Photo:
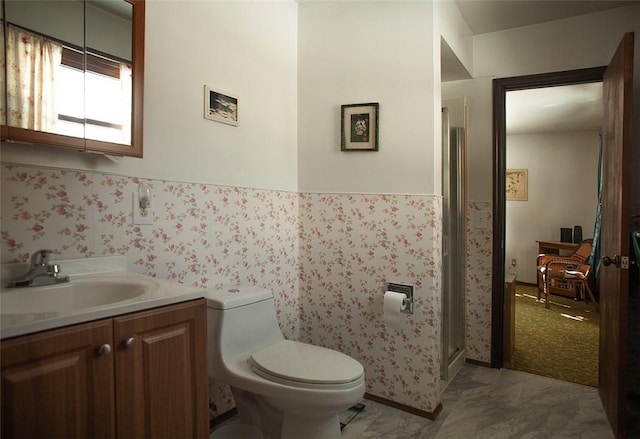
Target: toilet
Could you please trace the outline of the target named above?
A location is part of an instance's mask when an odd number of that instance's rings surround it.
[[[364,368],[358,361],[337,351],[304,343],[284,339],[277,322],[273,296],[271,291],[254,286],[235,286],[209,292],[207,296],[208,344],[208,358],[209,376],[217,382],[229,384],[242,422],[257,427],[267,439],[337,439],[341,437],[339,414],[361,400],[365,391]]]

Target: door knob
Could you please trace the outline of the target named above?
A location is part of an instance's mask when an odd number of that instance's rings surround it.
[[[607,256],[602,257],[602,262],[604,266],[609,266],[612,264],[619,268],[621,260],[620,255],[614,255],[613,259]]]
[[[134,347],[135,345],[135,338],[133,337],[129,337],[124,343],[125,348],[129,349]]]

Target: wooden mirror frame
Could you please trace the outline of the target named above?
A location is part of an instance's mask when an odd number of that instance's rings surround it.
[[[132,33],[132,98],[131,145],[126,145],[83,138],[38,131],[4,125],[0,126],[1,139],[11,142],[23,143],[56,147],[81,151],[90,151],[122,156],[143,158],[143,108],[144,74],[145,22],[145,0],[122,0],[131,3],[133,8]]]

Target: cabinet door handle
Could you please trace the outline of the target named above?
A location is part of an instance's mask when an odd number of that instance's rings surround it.
[[[133,337],[131,337],[127,339],[126,340],[124,343],[125,348],[129,349],[134,347],[135,343],[135,338]]]
[[[98,354],[101,356],[106,356],[110,354],[112,349],[110,345],[108,344],[104,344],[98,348]]]

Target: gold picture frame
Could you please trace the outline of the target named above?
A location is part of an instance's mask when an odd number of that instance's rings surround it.
[[[506,197],[507,201],[528,201],[528,169],[507,169],[506,174]]]

